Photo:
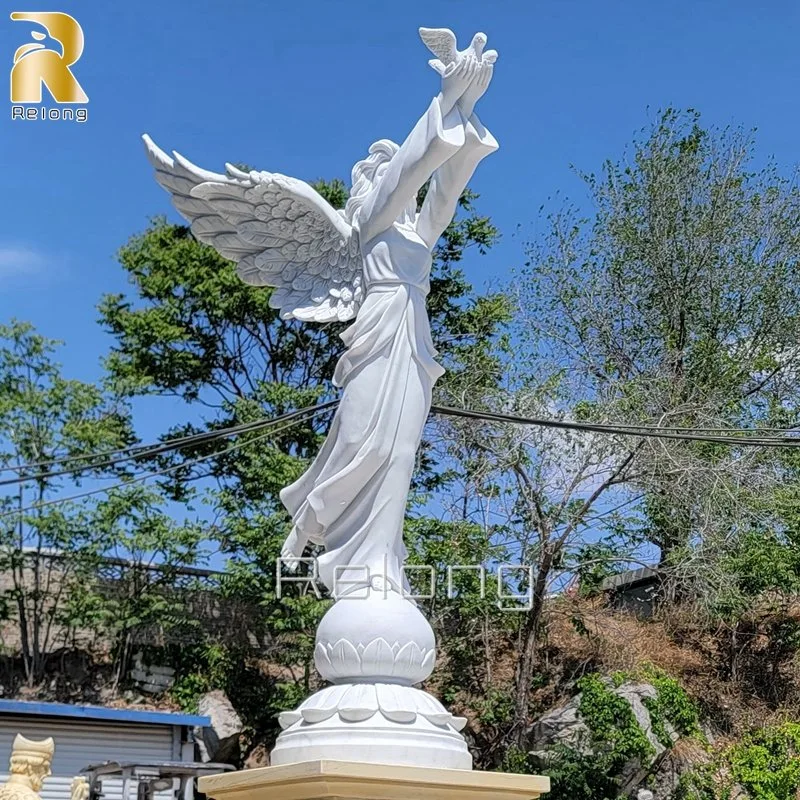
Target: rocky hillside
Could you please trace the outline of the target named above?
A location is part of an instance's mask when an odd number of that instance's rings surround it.
[[[504,754],[503,769],[546,773],[552,776],[552,800],[607,800],[625,796],[642,800],[726,800],[749,797],[755,800],[794,800],[800,790],[800,731],[797,687],[800,670],[792,648],[781,658],[780,634],[794,614],[792,603],[775,601],[753,609],[746,630],[711,629],[698,623],[695,609],[673,610],[654,620],[640,620],[626,613],[610,610],[597,600],[559,598],[550,605],[546,635],[541,650],[541,685],[536,694],[537,713],[526,733],[525,748],[513,747]]]
[[[520,745],[508,745],[507,720],[513,690],[516,647],[513,628],[493,631],[484,649],[473,643],[460,652],[453,645],[469,640],[462,629],[454,641],[438,619],[442,656],[429,689],[471,720],[467,731],[477,768],[544,773],[552,777],[552,800],[669,800],[796,800],[800,785],[800,667],[791,633],[795,628],[797,605],[780,597],[765,597],[733,625],[703,622],[696,609],[672,606],[647,620],[608,607],[602,600],[561,596],[548,602],[529,721]],[[169,651],[159,651],[158,658],[170,663],[176,679],[169,690],[154,694],[129,681],[117,686],[108,660],[64,649],[48,660],[45,682],[32,688],[10,678],[21,670],[13,657],[2,660],[6,697],[151,708],[200,710],[215,719],[215,736],[225,743],[224,759],[212,742],[216,757],[246,767],[266,764],[275,733],[275,709],[290,707],[315,686],[312,673],[307,687],[300,671],[266,658],[234,658],[234,653],[198,665],[194,656],[170,659]],[[463,664],[481,662],[478,678],[468,679]]]

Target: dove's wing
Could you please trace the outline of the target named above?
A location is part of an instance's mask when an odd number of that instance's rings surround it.
[[[357,231],[306,182],[275,173],[242,171],[226,164],[227,174],[213,173],[197,167],[176,153],[174,159],[158,148],[149,137],[144,136],[147,154],[156,171],[156,180],[169,192],[178,211],[190,222],[192,231],[199,240],[212,246],[223,256],[236,262],[238,275],[250,285],[277,287],[270,299],[270,306],[280,309],[282,318],[322,322],[345,321],[354,317],[362,298],[362,265]]]
[[[433,29],[421,27],[418,31],[423,42],[434,55],[446,66],[455,61],[457,56],[457,42],[455,34],[450,30],[445,28],[441,29]]]

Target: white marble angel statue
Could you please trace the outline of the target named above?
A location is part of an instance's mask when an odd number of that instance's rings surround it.
[[[425,305],[434,246],[454,215],[459,198],[480,160],[499,147],[473,111],[492,79],[496,52],[482,52],[487,37],[478,34],[469,49],[457,52],[452,32],[421,30],[422,38],[440,59],[430,63],[442,76],[441,89],[401,146],[387,139],[375,142],[352,170],[352,188],[345,209],[336,212],[308,183],[276,173],[240,170],[226,164],[226,175],[202,170],[176,153],[170,158],[145,135],[146,148],[160,184],[171,193],[176,207],[189,222],[195,236],[238,264],[238,274],[250,285],[276,287],[270,301],[283,318],[319,322],[356,320],[341,336],[347,348],[335,369],[334,384],[341,389],[341,400],[323,447],[304,475],[280,493],[294,523],[283,550],[283,556],[301,556],[308,542],[325,546],[319,561],[319,576],[331,590],[342,569],[360,569],[347,577],[378,576],[399,592],[406,553],[402,537],[407,498],[418,448],[432,401],[432,387],[444,370],[437,362]],[[417,211],[417,193],[430,180],[421,210]]]

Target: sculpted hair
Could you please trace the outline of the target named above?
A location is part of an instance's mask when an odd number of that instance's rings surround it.
[[[352,189],[344,210],[345,217],[351,224],[355,224],[355,219],[367,195],[374,185],[375,176],[378,168],[389,162],[399,149],[399,145],[388,139],[382,139],[372,144],[369,149],[367,158],[355,163],[351,173],[351,179]]]

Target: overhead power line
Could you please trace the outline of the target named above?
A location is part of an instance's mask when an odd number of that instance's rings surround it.
[[[434,405],[430,413],[477,420],[615,435],[683,441],[707,442],[734,446],[794,448],[800,447],[800,430],[789,428],[738,429],[712,428],[695,428],[643,425],[622,425],[572,421],[550,418],[530,417],[496,412],[482,411]],[[83,461],[100,456],[118,455],[99,461],[0,480],[0,486],[13,485],[111,467],[127,462],[136,462],[164,453],[192,448],[219,440],[263,429],[291,420],[298,422],[338,406],[339,400],[332,400],[313,406],[309,406],[271,418],[267,418],[178,438],[150,446],[137,446],[96,454],[87,454],[7,468],[22,472],[48,465],[60,466],[75,460]],[[225,450],[148,474],[151,478],[229,451]],[[793,435],[765,436],[760,434],[773,431]],[[712,434],[707,431],[728,432],[725,436]]]
[[[188,435],[146,445],[138,444],[123,448],[98,452],[73,455],[19,465],[7,465],[0,467],[0,472],[14,472],[19,473],[104,457],[101,461],[55,471],[49,470],[27,476],[26,481],[43,477],[51,477],[113,466],[128,460],[142,460],[164,453],[229,437],[263,427],[270,424],[336,407],[339,401],[333,400],[314,406],[309,406],[271,418],[267,418]],[[523,417],[493,412],[484,412],[433,405],[431,412],[436,413],[484,418],[488,421],[499,421],[604,432],[646,436],[650,432],[660,437],[684,433],[699,437],[704,441],[716,441],[713,437],[719,434],[738,437],[759,435],[765,443],[784,442],[789,438],[785,434],[796,434],[800,439],[800,423],[782,428],[772,427],[752,428],[697,427],[584,423],[548,419]],[[11,479],[0,480],[0,486],[13,484],[21,481]],[[780,436],[763,437],[763,434],[784,434]]]
[[[126,480],[120,481],[110,486],[101,487],[65,497],[61,497],[35,503],[23,508],[6,511],[0,514],[0,518],[30,513],[50,506],[73,501],[100,494],[109,492],[151,479],[165,475],[183,468],[191,467],[208,460],[258,442],[283,431],[299,423],[301,419],[295,419],[276,429],[271,428],[265,432],[248,440],[233,443],[220,452],[212,453],[158,470],[134,476]],[[318,406],[315,411],[319,413],[327,409]]]
[[[67,474],[78,474],[86,471],[112,467],[125,462],[144,460],[160,454],[186,449],[260,429],[292,419],[315,415],[338,404],[338,399],[317,405],[306,407],[277,416],[169,440],[163,443],[144,447],[138,446],[95,454],[83,454],[72,458],[81,460],[125,453],[127,454],[79,466],[47,471],[0,480],[0,486],[12,485],[40,480],[47,480]],[[49,464],[57,466],[71,461],[70,457],[51,461],[5,468],[19,472],[40,468]]]
[[[675,429],[667,427],[604,424],[519,416],[510,414],[462,409],[445,406],[432,406],[431,413],[488,421],[503,422],[507,423],[627,436],[716,443],[733,445],[800,448],[800,437],[781,436],[761,437],[739,435],[719,436],[687,432],[700,429]],[[731,429],[731,433],[759,433],[760,429]],[[797,432],[783,429],[786,433]]]

